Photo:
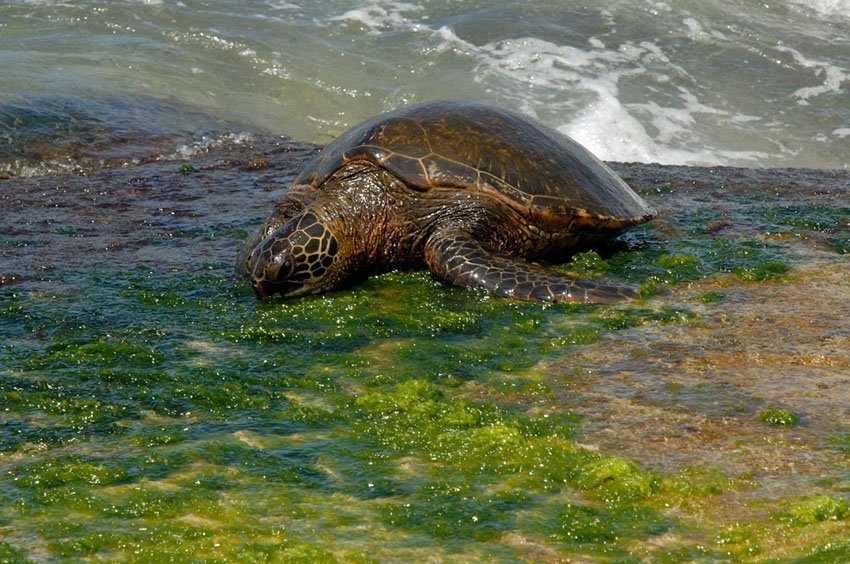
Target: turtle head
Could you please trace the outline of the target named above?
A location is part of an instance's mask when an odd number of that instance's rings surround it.
[[[246,265],[254,290],[260,299],[277,293],[285,297],[292,297],[315,293],[334,288],[342,281],[341,270],[337,260],[339,245],[330,228],[311,212],[306,212],[276,229],[257,245],[248,259]]]

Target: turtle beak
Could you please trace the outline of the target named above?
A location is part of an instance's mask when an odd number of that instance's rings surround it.
[[[288,284],[266,279],[253,280],[253,288],[258,299],[264,299],[277,294],[286,297],[291,291],[292,287]]]
[[[253,287],[256,295],[258,299],[262,299],[267,297],[268,293],[266,289],[263,281],[253,283]]]

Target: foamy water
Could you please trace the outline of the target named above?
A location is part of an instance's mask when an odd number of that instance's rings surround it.
[[[81,107],[92,99],[89,119],[125,128],[122,111],[105,111],[100,101],[131,96],[181,103],[239,130],[259,130],[323,144],[365,117],[404,105],[436,98],[474,98],[522,111],[576,138],[604,160],[666,163],[848,168],[850,152],[850,0],[780,0],[766,4],[731,0],[603,2],[500,2],[437,0],[355,2],[351,1],[181,2],[141,1],[67,3],[46,1],[5,3],[0,12],[0,105],[72,95]],[[23,131],[0,108],[0,143],[14,144]],[[159,133],[170,134],[167,118]]]

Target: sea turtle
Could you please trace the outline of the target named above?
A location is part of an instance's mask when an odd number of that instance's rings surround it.
[[[526,300],[606,302],[637,297],[634,289],[626,285],[576,280],[548,270],[530,261],[564,259],[576,250],[613,237],[629,227],[650,220],[655,212],[616,174],[577,142],[524,116],[489,105],[463,101],[439,101],[425,103],[379,115],[347,131],[324,148],[301,172],[260,230],[246,241],[239,253],[237,270],[250,278],[258,298],[271,295],[298,296],[339,288],[369,275],[390,270],[427,267],[440,278],[455,285],[485,289],[502,296]]]

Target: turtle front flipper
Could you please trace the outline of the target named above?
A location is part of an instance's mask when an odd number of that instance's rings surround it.
[[[576,280],[548,271],[538,266],[498,254],[465,232],[455,232],[446,234],[436,234],[429,239],[425,248],[425,260],[431,270],[439,277],[456,286],[485,289],[500,296],[524,300],[551,302],[611,302],[637,299],[638,295],[634,287],[628,285]]]

